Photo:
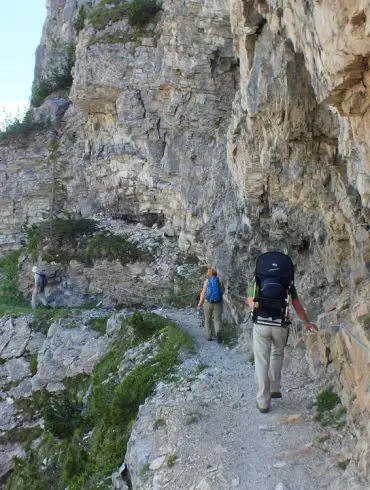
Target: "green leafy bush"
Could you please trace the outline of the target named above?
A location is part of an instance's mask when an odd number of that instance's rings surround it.
[[[125,237],[111,234],[113,233],[105,231],[88,238],[85,249],[78,259],[85,263],[95,259],[105,259],[109,261],[118,260],[124,265],[130,262],[142,260],[145,258],[145,254],[139,250],[136,245],[128,241]]]
[[[33,376],[36,375],[38,367],[38,365],[37,354],[33,354],[30,358],[29,360],[30,364],[30,367],[31,373]]]
[[[44,408],[43,413],[45,424],[45,428],[55,436],[62,439],[69,439],[73,436],[75,429],[82,424],[82,403],[80,402],[72,395],[68,391],[64,391],[57,395],[49,398],[48,402]]]
[[[160,10],[160,6],[158,4],[156,0],[134,0],[129,4],[128,11],[128,16],[130,25],[137,27],[143,27],[152,19],[153,19]]]
[[[61,67],[56,68],[49,74],[47,78],[40,80],[32,86],[31,103],[34,107],[39,107],[50,94],[59,90],[69,90],[73,82],[72,72],[71,71],[75,63],[75,45],[70,45],[65,48],[67,53],[65,64]]]
[[[22,251],[14,251],[9,253],[0,259],[0,272],[2,277],[0,281],[0,296],[8,296],[19,295],[18,287],[19,275],[18,261]]]
[[[128,4],[126,1],[114,0],[103,0],[91,10],[88,15],[88,20],[89,24],[96,28],[100,30],[105,28],[108,24],[112,22],[116,22],[122,19],[128,12]]]
[[[14,468],[11,477],[8,481],[7,490],[23,490],[27,487],[27,490],[48,490],[47,482],[42,473],[39,467],[39,463],[36,452],[30,449],[26,460],[18,458],[14,458]]]
[[[161,8],[159,4],[154,0],[134,0],[131,2],[124,0],[103,0],[89,12],[88,17],[89,24],[99,30],[102,30],[110,23],[116,22],[127,16],[129,21],[130,25],[137,27],[144,27],[149,21],[155,17],[157,13]]]
[[[91,328],[97,331],[101,334],[104,335],[106,332],[107,323],[109,316],[104,316],[106,317],[92,318],[90,319],[88,323]]]
[[[339,396],[334,392],[332,387],[327,388],[329,389],[324,390],[317,395],[316,404],[316,414],[313,420],[320,422],[322,426],[327,427],[331,427],[339,429],[345,425],[345,421],[344,417],[346,413],[346,409],[341,403]]]
[[[13,140],[26,139],[36,131],[42,130],[46,127],[44,123],[35,122],[32,116],[32,111],[28,110],[23,117],[17,116],[12,118],[8,118],[5,123],[5,128],[2,130],[0,130],[0,140]]]
[[[23,314],[25,307],[28,313],[28,307],[18,288],[19,276],[18,260],[23,251],[14,251],[7,254],[0,259],[0,314],[12,313],[16,309],[18,314]]]
[[[76,29],[77,34],[84,28],[86,17],[87,19],[87,10],[85,6],[86,5],[81,5],[78,11],[77,17],[74,23],[75,31]]]
[[[127,326],[131,327],[134,333],[136,339],[145,340],[151,337],[163,327],[164,323],[164,319],[154,314],[148,313],[144,313],[136,312],[127,319]]]
[[[78,438],[74,438],[69,444],[66,452],[63,467],[61,479],[63,487],[67,487],[77,481],[79,477],[85,470],[88,459],[88,454],[85,449],[82,445]]]
[[[68,253],[73,256],[75,250],[79,245],[80,241],[88,235],[92,234],[97,228],[96,222],[92,220],[84,218],[73,218],[69,219],[54,219],[51,224],[49,220],[33,226],[27,230],[28,244],[28,252],[31,256],[33,260],[37,259],[42,250],[47,244],[50,261],[54,260],[62,262],[62,260],[57,260],[57,255],[60,254],[63,260],[64,257],[68,260]],[[65,256],[64,249],[67,248],[67,258]]]
[[[97,225],[95,221],[83,218],[75,219],[54,219],[50,225],[50,221],[45,221],[36,226],[35,225],[28,230],[28,252],[34,261],[40,256],[45,262],[52,262],[67,263],[73,259],[90,266],[91,262],[98,259],[111,261],[118,260],[124,265],[131,262],[147,260],[150,256],[146,253],[142,252],[136,245],[128,241],[126,237],[115,235],[108,231],[98,231]]]

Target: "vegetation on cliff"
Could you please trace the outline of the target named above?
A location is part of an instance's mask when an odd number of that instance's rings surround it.
[[[91,9],[87,16],[89,24],[100,30],[105,28],[110,23],[116,22],[127,16],[130,25],[136,27],[143,27],[160,11],[161,7],[156,0],[133,0],[132,2],[128,2],[125,0],[104,0]],[[79,18],[83,16],[83,13],[79,13]],[[80,19],[79,26],[81,23]]]
[[[37,225],[33,225],[28,231],[28,252],[34,261],[40,258],[44,261],[49,262],[67,263],[72,260],[77,260],[87,265],[98,259],[111,261],[118,260],[124,265],[130,262],[149,260],[151,256],[139,249],[137,245],[128,241],[127,237],[114,234],[106,230],[99,230],[97,223],[93,220],[84,218],[58,219],[44,221]]]
[[[31,110],[28,110],[23,116],[19,115],[12,118],[8,118],[5,122],[4,130],[0,130],[0,141],[8,141],[13,140],[22,141],[26,139],[30,136],[36,131],[44,130],[46,126],[44,123],[34,121]]]
[[[35,81],[32,88],[31,99],[31,104],[35,107],[39,107],[45,101],[46,97],[55,92],[60,91],[69,91],[72,85],[73,80],[72,73],[72,69],[75,63],[75,44],[71,44],[67,45],[58,46],[58,51],[63,53],[64,63],[57,66],[52,67],[46,77]]]
[[[28,487],[30,490],[67,487],[71,490],[111,487],[110,474],[122,464],[132,425],[139,407],[154,389],[159,381],[167,379],[180,361],[181,352],[192,350],[193,346],[191,339],[174,324],[164,318],[154,314],[137,312],[123,321],[120,331],[108,355],[95,368],[92,375],[64,381],[68,389],[57,395],[50,394],[45,391],[37,392],[32,401],[24,401],[18,406],[28,413],[30,420],[42,415],[45,421],[45,430],[37,446],[26,445],[27,461],[17,459],[15,468],[8,478],[7,489],[14,490]],[[121,365],[125,355],[131,349],[146,350],[142,362],[129,363],[130,367]]]

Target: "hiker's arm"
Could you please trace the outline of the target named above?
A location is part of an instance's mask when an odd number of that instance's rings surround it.
[[[312,331],[318,331],[318,327],[313,323],[309,321],[306,313],[303,307],[298,298],[292,298],[292,304],[299,317],[304,323],[304,328],[309,330]]]
[[[248,305],[251,310],[253,310],[255,307],[256,306],[254,301],[256,294],[256,284],[254,279],[250,284],[248,288],[248,294],[247,298],[244,302]]]
[[[201,308],[204,302],[207,291],[208,284],[208,280],[206,279],[203,285],[203,288],[201,292],[199,302],[197,306],[199,308]]]
[[[245,301],[245,302],[250,308],[252,311],[254,308],[254,298],[252,296],[248,296],[246,300]]]

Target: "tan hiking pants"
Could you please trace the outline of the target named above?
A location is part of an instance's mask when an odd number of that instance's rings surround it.
[[[222,302],[218,303],[210,303],[205,301],[203,308],[204,308],[204,317],[206,333],[208,338],[210,338],[212,334],[212,318],[214,323],[214,331],[215,335],[221,331],[221,327],[222,311],[223,307]]]
[[[32,298],[31,303],[32,309],[35,309],[37,305],[37,300],[39,299],[44,306],[47,306],[47,301],[45,295],[45,291],[41,292],[39,286],[35,286],[33,290]]]
[[[270,403],[270,393],[280,391],[281,389],[281,374],[284,356],[284,349],[287,341],[288,329],[283,327],[259,325],[255,324],[253,330],[253,342],[255,369],[257,383],[258,387],[257,398],[257,404],[262,408],[268,408]]]

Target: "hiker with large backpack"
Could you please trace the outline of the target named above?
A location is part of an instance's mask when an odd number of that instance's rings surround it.
[[[38,298],[44,306],[48,306],[47,300],[45,296],[45,287],[48,283],[46,274],[39,272],[37,266],[33,266],[32,271],[34,274],[34,286],[33,290],[31,303],[32,309],[36,308]]]
[[[207,273],[207,278],[204,282],[197,308],[199,309],[203,307],[204,313],[204,320],[207,338],[209,341],[213,340],[212,335],[212,319],[213,319],[215,335],[218,343],[221,343],[221,324],[223,304],[223,296],[225,288],[223,280],[219,278],[215,268],[210,268]]]
[[[267,252],[258,257],[256,264],[254,279],[249,288],[246,302],[251,309],[254,324],[253,333],[253,344],[255,369],[258,388],[257,399],[257,408],[262,413],[268,413],[271,398],[282,398],[281,389],[281,372],[283,364],[285,346],[287,342],[290,321],[289,316],[289,298],[300,319],[304,322],[304,328],[310,331],[318,331],[317,326],[309,321],[306,313],[300,302],[294,282],[294,266],[289,256],[279,252]]]

